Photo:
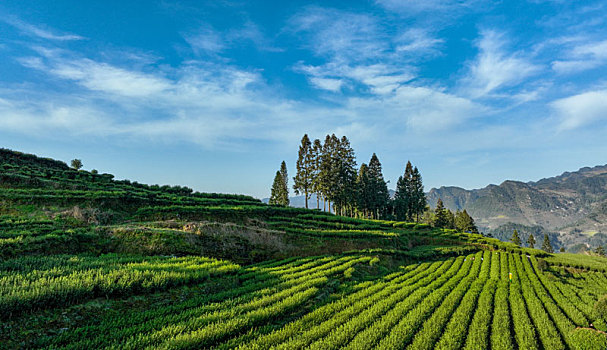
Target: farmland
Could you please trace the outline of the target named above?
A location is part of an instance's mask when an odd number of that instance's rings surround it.
[[[201,349],[547,349],[607,349],[605,314],[595,306],[607,293],[607,259],[574,254],[549,254],[480,235],[433,228],[423,224],[341,217],[321,211],[269,206],[247,196],[195,193],[186,188],[144,185],[112,179],[111,175],[72,170],[59,162],[3,150],[0,172],[0,318],[0,348],[105,349]]]

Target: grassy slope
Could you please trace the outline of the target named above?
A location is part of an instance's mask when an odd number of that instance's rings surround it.
[[[532,257],[528,285],[541,281],[548,290],[546,300],[575,299],[531,315],[533,322],[551,321],[557,332],[532,340],[546,347],[551,341],[588,342],[596,336],[593,330],[574,331],[574,327],[602,327],[602,322],[588,307],[606,292],[605,259],[578,255],[551,255],[476,235],[439,230],[409,223],[352,219],[310,210],[267,206],[248,196],[193,193],[187,188],[152,186],[113,180],[111,175],[72,170],[62,163],[0,149],[0,315],[3,321],[0,331],[0,347],[46,346],[101,347],[117,344],[134,348],[162,345],[167,347],[210,346],[232,347],[272,340],[271,344],[280,344],[279,336],[295,329],[309,330],[321,325],[314,315],[324,312],[339,321],[341,307],[359,297],[372,303],[357,306],[361,312],[374,303],[364,298],[380,297],[379,290],[394,288],[389,282],[400,276],[419,297],[416,302],[430,303],[432,299],[415,280],[431,282],[431,277],[424,279],[421,270],[450,265],[469,254],[497,259],[488,252],[499,251],[508,259],[520,259],[523,253]],[[461,295],[452,297],[454,304],[473,310],[469,303],[491,303],[492,293],[508,293],[505,283],[507,262],[501,261],[501,267],[479,282],[461,287]],[[483,338],[483,315],[474,316],[468,339]],[[440,340],[420,327],[419,340],[409,339],[416,345]],[[465,309],[458,311],[445,306],[437,309],[447,315],[473,316]],[[516,276],[527,277],[526,265],[511,269]],[[511,343],[522,345],[518,332],[505,336]],[[331,338],[308,338],[306,342],[318,341],[323,349]],[[356,340],[339,332],[334,334],[343,343]],[[449,328],[437,315],[427,320]],[[537,300],[528,294],[524,309]],[[488,265],[474,273],[488,274]],[[372,325],[362,322],[358,333]],[[435,315],[433,306],[424,317]],[[413,309],[402,309],[403,317]]]

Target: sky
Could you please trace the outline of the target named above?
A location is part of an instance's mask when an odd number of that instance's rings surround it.
[[[82,159],[85,169],[115,174],[117,178],[152,184],[185,185],[199,191],[249,194],[259,198],[268,197],[275,173],[284,159],[292,177],[302,134],[323,140],[326,134],[346,135],[355,149],[359,166],[377,152],[391,189],[409,160],[420,169],[426,189],[442,186],[477,188],[509,179],[530,181],[607,162],[607,1],[378,0],[374,1],[37,1],[3,0],[0,4],[0,147],[63,160]]]

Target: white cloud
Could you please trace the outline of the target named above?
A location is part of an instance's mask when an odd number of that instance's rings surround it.
[[[388,49],[385,42],[381,40],[384,36],[378,26],[374,18],[370,15],[353,13],[331,9],[317,8],[310,8],[293,17],[289,22],[290,30],[297,33],[307,33],[311,35],[309,39],[309,47],[318,56],[347,60],[355,60],[359,61],[378,56]]]
[[[199,29],[196,33],[184,36],[184,38],[192,48],[196,54],[216,54],[224,50],[226,47],[225,43],[220,33],[208,26]]]
[[[607,90],[597,90],[583,93],[554,101],[550,105],[555,111],[559,119],[558,129],[562,130],[570,130],[582,127],[603,120],[607,120]]]
[[[335,92],[340,91],[343,85],[343,81],[340,79],[323,78],[315,77],[311,77],[310,80],[311,83],[318,88]]]
[[[363,98],[359,97],[350,99],[347,108],[361,116],[373,115],[380,116],[379,121],[383,126],[387,133],[404,135],[408,132],[419,133],[431,133],[439,131],[449,130],[473,118],[478,118],[485,109],[481,106],[465,98],[459,97],[433,88],[425,87],[401,86],[390,95],[373,98]]]
[[[97,62],[87,59],[71,61],[58,63],[51,68],[49,73],[58,77],[75,81],[87,88],[94,91],[99,91],[126,97],[142,97],[153,96],[163,92],[171,87],[171,83],[165,79],[147,74],[119,68],[106,64]]]
[[[575,73],[603,66],[607,61],[607,40],[602,41],[588,42],[582,44],[578,43],[565,54],[566,59],[562,60],[557,60],[552,62],[552,67],[557,73],[568,74]]]
[[[362,90],[374,94],[389,94],[401,85],[410,81],[416,77],[416,70],[412,63],[430,55],[439,55],[437,47],[442,43],[441,39],[435,38],[426,31],[420,28],[409,29],[397,36],[390,35],[372,15],[355,13],[338,10],[313,7],[299,13],[290,20],[290,30],[307,41],[308,48],[317,56],[326,59],[322,64],[307,64],[301,61],[294,67],[295,71],[306,74],[311,84],[317,88],[334,91],[358,91]]]
[[[93,107],[88,106],[80,101],[75,101],[63,104],[52,101],[45,101],[6,99],[0,98],[0,129],[31,135],[45,136],[49,137],[58,133],[67,132],[71,135],[105,135],[111,133],[119,133],[118,129],[113,126],[104,113]]]
[[[72,34],[58,34],[53,31],[48,29],[44,29],[34,25],[25,22],[20,20],[13,16],[5,16],[0,17],[0,21],[1,20],[10,25],[11,25],[27,35],[33,36],[44,39],[58,41],[65,41],[82,40],[86,38],[78,35]]]
[[[427,30],[419,28],[412,28],[402,34],[395,39],[396,45],[396,52],[404,52],[419,55],[427,54],[434,55],[440,54],[438,47],[444,43],[443,39],[432,37]]]
[[[295,67],[296,71],[301,71],[308,75],[311,83],[318,88],[334,91],[340,90],[344,84],[344,80],[355,83],[362,84],[367,87],[371,93],[378,94],[385,94],[391,92],[402,84],[414,79],[413,68],[407,66],[399,68],[385,64],[357,65],[351,66],[345,63],[330,62],[321,66],[309,66],[301,64]],[[339,81],[339,88],[336,87]]]
[[[183,37],[197,55],[205,54],[210,55],[218,55],[227,49],[237,45],[241,45],[247,42],[254,44],[256,48],[263,51],[278,52],[283,50],[274,45],[271,39],[266,36],[255,22],[247,21],[240,27],[235,27],[225,31],[220,31],[216,30],[209,25],[203,26],[196,31],[182,35]]]
[[[486,30],[481,33],[481,37],[478,43],[479,53],[475,60],[470,63],[467,75],[462,82],[467,93],[474,98],[484,97],[501,88],[515,86],[523,82],[525,79],[538,72],[541,68],[531,62],[529,58],[524,56],[521,52],[507,52],[505,48],[506,40],[503,34],[490,30]]]
[[[61,95],[16,91],[9,95],[6,90],[0,91],[0,111],[3,129],[28,134],[68,135],[86,137],[124,137],[146,139],[165,142],[192,142],[208,148],[219,147],[236,147],[252,139],[286,142],[299,136],[302,129],[318,135],[330,132],[350,132],[355,136],[363,130],[373,130],[373,135],[389,135],[448,129],[479,115],[481,107],[467,100],[433,88],[402,86],[402,82],[412,77],[408,73],[390,75],[391,68],[381,65],[346,67],[340,74],[365,83],[377,90],[374,95],[334,101],[332,105],[287,99],[265,84],[258,72],[244,70],[229,66],[197,62],[190,62],[171,71],[143,68],[149,72],[123,68],[85,58],[73,58],[69,53],[38,49],[42,56],[19,59],[23,65],[47,73],[50,77],[71,82],[86,89],[74,93]],[[345,82],[336,78],[313,77],[315,83],[327,90],[339,90]],[[312,74],[324,75],[323,68],[311,67]]]
[[[375,2],[386,9],[398,13],[403,16],[409,17],[418,16],[421,14],[426,14],[431,16],[446,15],[454,16],[464,11],[475,10],[482,8],[482,4],[487,1],[479,0],[376,0]]]

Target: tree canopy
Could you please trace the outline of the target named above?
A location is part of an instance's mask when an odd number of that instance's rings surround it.
[[[542,246],[542,250],[543,250],[549,253],[553,253],[554,251],[547,234],[544,234],[544,238]]]
[[[530,248],[534,248],[534,246],[536,242],[534,237],[533,234],[530,234],[528,238],[527,242]]]
[[[512,243],[513,243],[518,246],[521,246],[521,240],[517,230],[515,229],[514,231],[511,239]]]
[[[280,170],[276,172],[276,173],[271,190],[271,195],[269,200],[269,204],[273,204],[277,205],[288,206],[290,201],[289,200],[287,181],[288,177],[287,173],[286,164],[284,161],[281,164]]]
[[[72,160],[71,161],[71,167],[76,170],[78,170],[82,168],[83,166],[82,161],[79,159],[74,159]]]

